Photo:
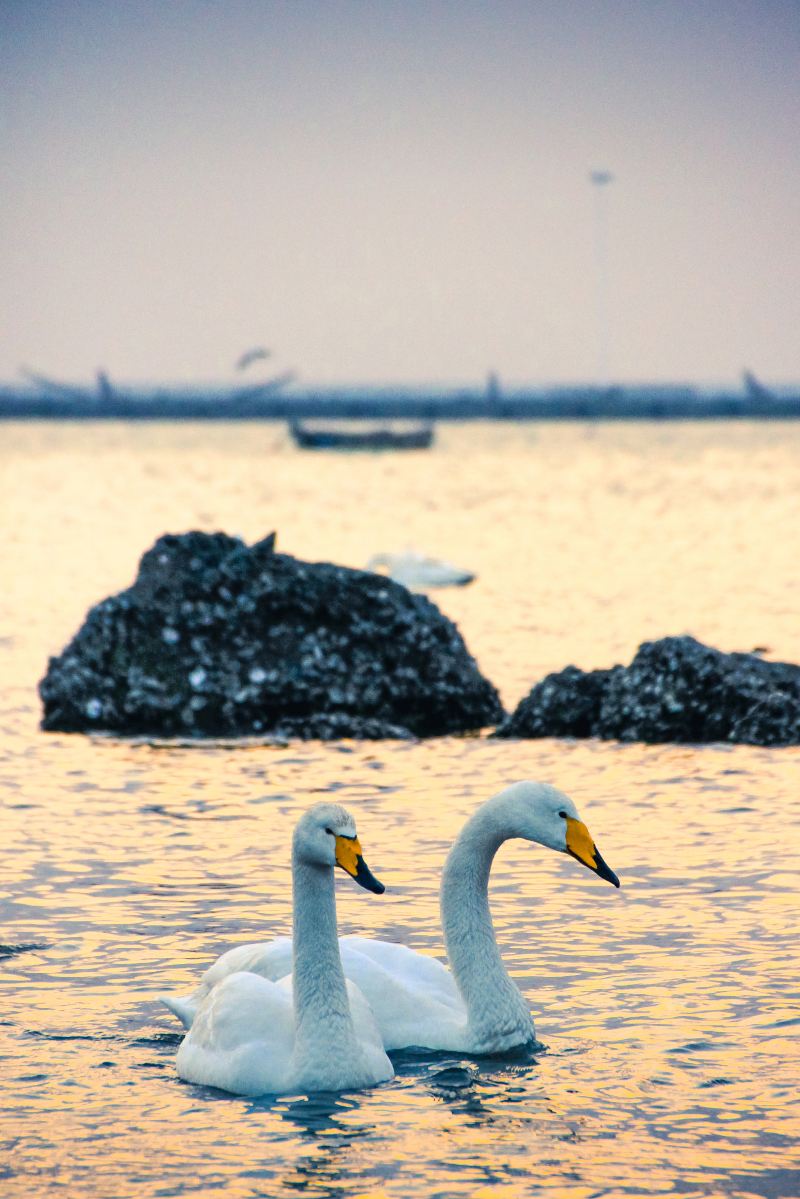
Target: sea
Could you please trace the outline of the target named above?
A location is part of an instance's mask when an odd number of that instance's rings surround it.
[[[142,553],[164,532],[223,530],[252,541],[276,530],[279,549],[305,559],[362,567],[374,553],[415,549],[475,571],[473,585],[432,593],[510,709],[549,671],[628,663],[642,641],[685,632],[719,648],[800,663],[800,422],[440,423],[430,451],[374,454],[300,451],[280,423],[65,423],[4,423],[0,443],[0,1077],[0,1191],[5,1199],[43,1195],[113,1199],[201,1196],[337,1199],[590,1199],[649,1196],[800,1197],[798,912],[800,908],[800,748],[493,740],[478,734],[413,743],[181,742],[41,733],[37,682],[96,602],[130,584]],[[174,1070],[180,1030],[157,995],[187,989],[222,950],[290,931],[290,844],[293,825],[311,803],[329,797],[354,813],[366,861],[388,889],[373,896],[338,876],[339,930],[403,942],[426,954],[444,957],[437,890],[443,859],[464,820],[491,794],[524,777],[549,781],[570,794],[621,885],[619,892],[567,857],[521,841],[507,842],[496,858],[489,896],[503,958],[533,1011],[542,1051],[498,1059],[409,1051],[395,1056],[395,1080],[361,1093],[242,1098],[182,1083]]]

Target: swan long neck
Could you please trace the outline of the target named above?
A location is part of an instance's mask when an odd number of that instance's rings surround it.
[[[295,1019],[295,1056],[312,1060],[356,1052],[356,1041],[338,942],[333,868],[300,861],[293,856],[293,988]]]
[[[527,1004],[506,971],[497,944],[489,907],[488,884],[494,857],[501,844],[514,834],[505,829],[491,808],[485,805],[464,826],[449,854],[444,867],[441,889],[441,913],[446,949],[452,971],[466,1007],[469,1027],[477,1037],[485,1036],[493,1042],[507,1034],[513,1037],[522,1029],[533,1037],[533,1024]]]

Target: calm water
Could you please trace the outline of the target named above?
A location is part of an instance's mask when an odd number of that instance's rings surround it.
[[[282,549],[359,566],[375,551],[415,547],[477,570],[475,586],[437,597],[510,706],[548,669],[627,662],[641,639],[686,631],[728,650],[766,646],[771,656],[800,661],[796,596],[800,555],[800,426],[799,425],[445,427],[433,452],[391,457],[302,456],[277,426],[2,426],[0,520],[4,548],[0,600],[0,844],[0,942],[31,947],[0,960],[2,1079],[0,1186],[4,1197],[52,1193],[138,1199],[171,1195],[405,1197],[799,1196],[797,911],[800,904],[800,751],[730,747],[689,748],[447,739],[416,745],[168,746],[39,734],[35,683],[95,600],[128,584],[141,552],[163,531],[219,527],[254,540],[276,527]],[[159,990],[186,988],[221,949],[286,932],[290,924],[289,847],[292,824],[309,802],[330,795],[354,810],[368,862],[389,889],[377,898],[339,879],[341,930],[397,939],[441,955],[436,892],[442,857],[463,820],[483,798],[521,776],[548,779],[571,793],[624,888],[619,893],[570,860],[518,841],[503,847],[493,872],[492,909],[506,960],[531,1004],[546,1051],[533,1060],[471,1060],[442,1055],[400,1056],[396,1080],[364,1094],[244,1101],[182,1084],[175,1078],[176,1024],[153,1000]]]

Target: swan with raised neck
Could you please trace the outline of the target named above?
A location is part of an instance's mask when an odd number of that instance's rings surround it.
[[[488,886],[491,868],[498,849],[509,839],[520,838],[539,843],[556,851],[569,853],[601,876],[619,887],[618,879],[601,858],[569,797],[548,784],[523,781],[507,788],[483,804],[464,825],[448,855],[442,875],[440,907],[446,949],[452,972],[466,1009],[467,1025],[464,1038],[477,1051],[494,1052],[535,1041],[535,1026],[526,1000],[508,974],[498,947],[489,907]]]
[[[363,1088],[394,1076],[368,1003],[355,986],[346,981],[340,954],[335,908],[334,865],[342,868],[362,886],[376,894],[385,891],[365,864],[353,819],[342,806],[319,803],[305,813],[295,828],[292,853],[294,954],[291,975],[275,981],[250,972],[233,971],[208,991],[177,1054],[178,1073],[184,1080],[214,1086],[240,1094],[282,1093],[288,1090],[318,1091]]]

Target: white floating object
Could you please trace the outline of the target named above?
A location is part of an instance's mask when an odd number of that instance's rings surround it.
[[[380,553],[373,556],[367,564],[367,569],[386,574],[394,581],[402,584],[412,590],[424,591],[430,588],[467,585],[476,578],[474,573],[441,560],[429,557],[414,551],[406,551],[399,554]]]

